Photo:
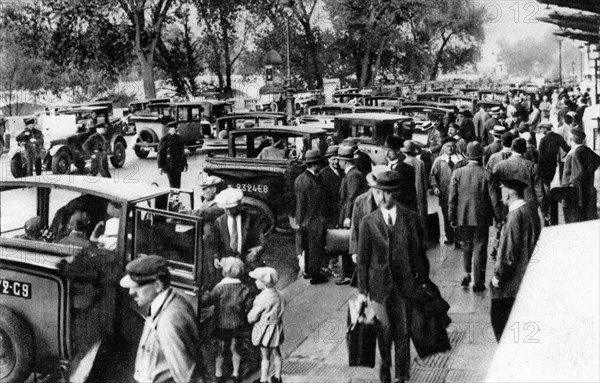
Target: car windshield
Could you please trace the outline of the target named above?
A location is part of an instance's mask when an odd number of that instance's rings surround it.
[[[237,136],[233,142],[235,157],[255,158],[265,160],[283,160],[303,158],[306,151],[310,149],[317,150],[323,152],[326,145],[325,136],[321,135],[311,137],[308,135],[275,132],[272,134],[264,133],[250,134],[243,136]]]

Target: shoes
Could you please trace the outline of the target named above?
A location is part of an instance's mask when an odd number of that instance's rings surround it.
[[[472,275],[468,274],[462,279],[461,284],[461,286],[466,287],[468,287],[470,284],[471,280],[471,276]]]
[[[484,284],[473,285],[473,292],[482,292],[486,290],[486,288]]]
[[[281,377],[279,378],[274,377],[276,376],[272,376],[271,379],[271,383],[282,383],[282,381]]]
[[[460,250],[462,249],[462,247],[459,241],[456,241],[455,244],[455,249]]]
[[[242,381],[241,377],[239,376],[233,376],[233,375],[229,378],[235,383],[241,383]]]
[[[220,377],[215,376],[215,383],[224,383],[226,382],[226,378],[224,376],[220,376]]]
[[[326,275],[320,274],[315,275],[317,276],[312,277],[310,282],[312,286],[313,285],[314,285],[326,283],[328,282],[328,278]]]
[[[443,242],[445,243],[443,244],[450,245],[454,244],[454,240],[447,239]]]
[[[351,279],[347,277],[343,277],[339,279],[334,283],[337,285],[347,285],[351,283]]]

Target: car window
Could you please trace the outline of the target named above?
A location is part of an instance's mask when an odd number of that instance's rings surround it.
[[[191,109],[192,117],[191,115],[191,120],[196,122],[201,120],[201,112],[200,107],[192,107]]]
[[[178,110],[178,121],[188,121],[189,119],[189,111],[187,107],[179,107]]]
[[[31,218],[37,216],[37,189],[33,187],[26,188],[2,189],[0,196],[0,236],[13,237],[24,234],[23,228],[26,221]]]

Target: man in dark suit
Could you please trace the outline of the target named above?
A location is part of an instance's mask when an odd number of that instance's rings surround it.
[[[369,155],[363,152],[359,148],[359,143],[357,139],[353,137],[349,137],[342,142],[342,146],[348,146],[353,148],[355,158],[355,167],[365,176],[370,172],[372,167],[372,163]]]
[[[456,122],[459,126],[459,131],[457,132],[460,137],[464,139],[467,143],[478,139],[475,130],[475,126],[472,119],[473,115],[469,110],[465,109],[461,109],[457,114],[456,118]]]
[[[183,140],[177,131],[177,122],[169,122],[167,126],[170,132],[162,138],[158,147],[157,156],[158,166],[162,174],[164,172],[168,174],[169,184],[171,188],[181,188],[181,174],[183,171],[187,171],[188,167]]]
[[[417,213],[395,202],[392,193],[401,188],[403,183],[398,172],[387,171],[375,176],[371,172],[368,176],[368,181],[373,190],[374,198],[379,208],[365,217],[360,224],[357,262],[358,292],[357,302],[360,308],[366,303],[369,295],[378,325],[378,340],[381,357],[380,381],[384,383],[391,383],[391,348],[394,343],[395,357],[394,369],[395,373],[395,382],[404,382],[409,379],[410,360],[410,342],[409,338],[410,318],[410,298],[414,297],[416,286],[427,279],[429,270],[426,256],[424,232]]]
[[[111,176],[108,167],[108,159],[106,153],[105,153],[107,145],[105,134],[105,128],[94,126],[89,130],[94,131],[92,135],[88,137],[82,145],[82,148],[91,156],[91,163],[90,176],[96,176],[99,172],[102,177],[110,178]]]
[[[327,228],[334,228],[338,226],[341,208],[340,197],[340,189],[344,175],[340,167],[338,157],[338,146],[334,145],[328,147],[325,156],[329,164],[329,165],[321,170],[317,175],[317,182],[320,184],[324,199],[327,203],[323,207],[323,215],[325,219],[325,224]]]
[[[246,211],[242,208],[242,203],[243,193],[240,189],[228,188],[218,194],[215,198],[217,206],[226,212],[215,220],[214,228],[212,232],[211,248],[214,253],[214,264],[215,268],[220,268],[220,262],[222,258],[231,257],[240,258],[246,265],[249,270],[259,267],[262,263],[260,258],[264,248],[264,233],[263,235],[264,223],[262,218],[257,214]]]
[[[538,127],[543,135],[544,134],[540,141],[539,152],[539,171],[542,184],[546,195],[549,195],[550,189],[550,185],[555,175],[558,164],[561,149],[567,153],[570,151],[570,147],[562,136],[552,131],[553,124],[549,122],[543,122],[538,125]]]
[[[463,242],[463,263],[466,274],[462,281],[461,285],[467,287],[473,279],[473,292],[480,292],[484,290],[485,273],[487,261],[487,252],[489,233],[489,228],[492,224],[493,210],[490,196],[491,192],[490,172],[482,167],[483,150],[478,142],[468,143],[466,156],[468,160],[467,165],[454,171],[451,177],[449,199],[449,216],[452,226],[460,228],[461,238]]]
[[[499,125],[503,126],[498,117],[502,111],[500,106],[495,106],[490,109],[490,118],[485,121],[483,130],[482,135],[482,144],[485,146],[490,144],[494,141],[494,137],[492,136],[492,132],[495,126]]]
[[[494,269],[494,275],[491,282],[491,307],[490,314],[492,327],[497,340],[499,341],[508,319],[522,280],[540,234],[541,230],[541,223],[536,210],[524,200],[524,189],[529,186],[524,182],[514,179],[504,179],[500,181],[502,186],[502,203],[508,207],[508,214],[502,230],[499,243],[498,254]]]
[[[328,278],[320,271],[322,259],[324,252],[324,243],[325,231],[323,213],[323,204],[325,203],[321,189],[317,181],[316,174],[321,169],[322,158],[318,150],[308,150],[305,156],[306,170],[296,178],[294,185],[296,200],[296,212],[295,216],[298,227],[296,238],[297,243],[296,246],[298,252],[304,251],[305,255],[305,262],[306,274],[311,280],[311,284],[318,284],[327,282]]]
[[[384,146],[386,153],[386,157],[389,169],[398,172],[402,183],[401,187],[394,193],[394,197],[397,202],[415,211],[418,211],[418,206],[416,189],[415,184],[415,171],[413,167],[403,162],[406,157],[401,151],[404,140],[397,136],[387,136]]]
[[[493,137],[493,142],[488,145],[484,147],[483,165],[486,166],[489,160],[492,155],[501,151],[502,149],[502,143],[501,139],[502,135],[506,131],[504,126],[500,125],[495,125],[491,131],[490,136]]]
[[[91,241],[87,237],[86,233],[89,228],[91,224],[90,214],[80,211],[76,211],[71,217],[68,225],[70,232],[67,236],[59,240],[57,243],[65,245],[78,246],[85,248],[91,247],[93,245]]]

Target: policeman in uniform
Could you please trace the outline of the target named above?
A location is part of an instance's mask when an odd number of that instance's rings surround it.
[[[201,343],[197,324],[198,320],[192,306],[180,295],[171,288],[171,279],[167,259],[157,255],[147,255],[129,262],[126,267],[127,274],[120,281],[121,287],[129,289],[129,293],[140,307],[148,307],[148,312],[136,356],[134,379],[138,382],[203,382],[203,376],[205,372],[200,347]]]
[[[41,175],[42,165],[41,151],[44,141],[42,132],[36,127],[36,122],[34,118],[28,118],[24,120],[25,124],[25,129],[16,138],[17,143],[25,145],[25,156],[27,167],[27,175],[30,176],[33,174],[33,168],[35,168],[36,175]]]
[[[173,121],[168,123],[167,126],[170,132],[162,138],[159,144],[157,156],[158,166],[162,173],[164,172],[168,174],[169,184],[171,188],[181,188],[181,175],[182,171],[187,171],[188,167],[183,139],[182,139],[177,130],[177,122]]]
[[[108,159],[105,151],[107,143],[104,136],[106,128],[93,125],[89,129],[94,133],[88,137],[82,146],[91,158],[91,166],[90,175],[95,176],[100,173],[102,177],[110,178],[111,175],[108,169]]]

